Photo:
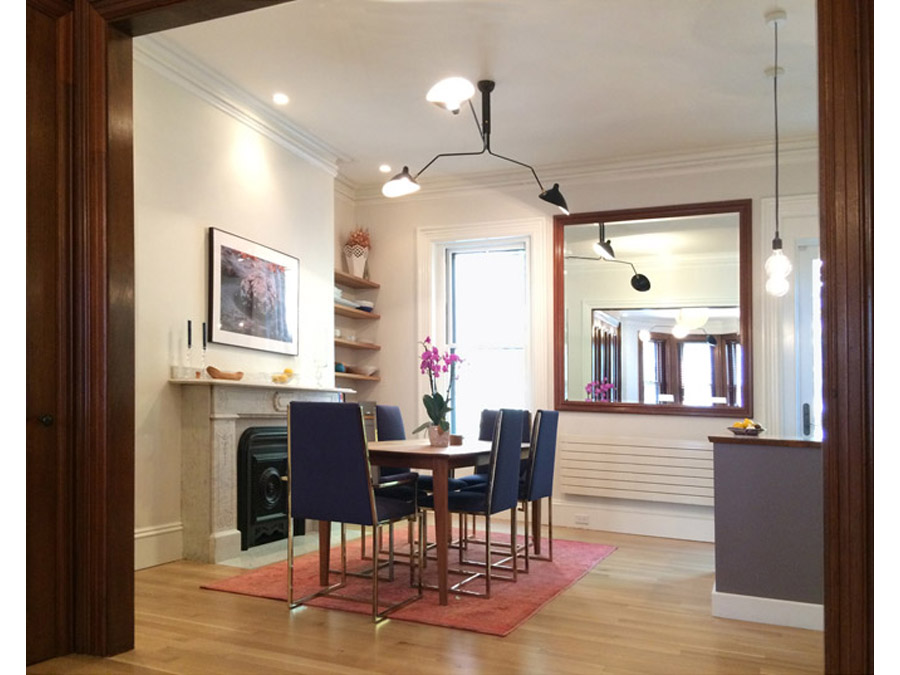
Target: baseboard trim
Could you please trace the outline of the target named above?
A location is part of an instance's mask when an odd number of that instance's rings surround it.
[[[714,587],[712,593],[712,614],[717,617],[814,630],[824,631],[824,606],[820,604],[806,603],[779,599],[718,592]]]
[[[642,503],[632,506],[621,503],[591,504],[578,504],[553,500],[554,523],[566,527],[615,532],[619,533],[707,542],[714,542],[714,528],[713,509],[709,507]]]
[[[183,526],[181,522],[135,529],[134,569],[137,570],[183,559]]]

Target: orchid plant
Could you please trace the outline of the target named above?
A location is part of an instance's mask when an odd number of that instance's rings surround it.
[[[608,392],[614,388],[614,385],[605,378],[602,382],[595,380],[588,383],[585,388],[587,394],[586,401],[608,400]]]
[[[432,425],[439,427],[442,433],[449,431],[449,423],[446,416],[451,410],[451,395],[453,382],[456,378],[456,366],[463,361],[458,355],[446,351],[442,353],[432,342],[430,336],[420,343],[423,349],[420,359],[420,373],[427,375],[431,393],[423,396],[423,402],[429,421],[418,426],[412,433],[418,432]],[[448,381],[445,392],[442,396],[440,389],[440,377],[446,374]]]

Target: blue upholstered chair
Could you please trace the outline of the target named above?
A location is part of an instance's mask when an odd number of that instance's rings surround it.
[[[406,436],[401,412],[398,406],[376,405],[376,433],[378,441],[405,440]],[[419,491],[433,492],[433,478],[429,475],[420,475],[418,482]],[[410,468],[381,467],[381,476],[385,477],[408,472]],[[459,479],[449,478],[448,490],[454,490],[463,489],[467,485]]]
[[[376,405],[375,419],[376,427],[376,440],[381,441],[406,440],[406,436],[401,412],[399,406],[383,405]],[[389,467],[380,467],[380,473],[382,477],[409,472],[409,468]]]
[[[522,430],[525,413],[519,410],[501,410],[498,415],[487,471],[487,481],[483,490],[459,490],[448,494],[448,506],[451,513],[470,515],[482,515],[485,519],[485,560],[481,565],[485,571],[470,572],[462,570],[455,571],[465,575],[464,579],[451,587],[451,591],[490,598],[494,566],[493,561],[494,552],[491,539],[491,516],[507,510],[515,510],[518,500],[519,471]],[[485,593],[479,593],[466,589],[464,585],[480,577],[485,578]],[[516,547],[512,555],[512,577],[502,577],[513,581],[517,580]],[[433,496],[420,497],[420,505],[424,508],[434,508]],[[516,541],[516,517],[511,519],[511,540]],[[422,517],[420,521],[421,537],[424,541],[426,519]],[[466,560],[465,564],[472,565],[472,561]]]
[[[492,441],[498,414],[497,410],[485,409],[481,411],[478,441]],[[457,480],[462,481],[463,485],[460,489],[466,489],[485,484],[487,480],[487,464],[476,467],[474,474],[461,477]],[[526,409],[523,421],[521,442],[525,444],[530,443],[531,425],[531,414]],[[520,468],[522,474],[527,473],[527,459],[523,459]]]
[[[373,620],[377,622],[390,612],[423,596],[421,583],[417,584],[417,592],[401,601],[381,609],[378,590],[382,561],[380,539],[382,525],[403,520],[415,520],[417,512],[416,489],[410,490],[411,499],[400,499],[376,494],[373,484],[361,408],[355,403],[293,402],[289,403],[288,418],[288,503],[292,517],[341,523],[341,561],[340,580],[298,600],[293,599],[293,535],[288,537],[288,603],[291,609],[321,595],[331,595],[351,600],[371,602]],[[347,567],[345,524],[373,527],[373,571],[368,575],[372,581],[372,598],[364,599],[335,593],[346,585]],[[393,548],[389,547],[386,565],[393,571]],[[410,565],[410,580],[412,584],[414,565]],[[415,473],[410,484],[415,488]]]
[[[520,478],[519,491],[519,498],[524,514],[525,542],[524,548],[525,572],[529,571],[530,558],[553,561],[552,496],[559,412],[539,409],[535,415],[534,424],[531,436],[531,450],[529,454],[529,464],[525,476]],[[536,547],[529,526],[529,505],[538,502],[547,497],[548,553],[546,557],[530,556],[530,551]]]
[[[538,410],[535,415],[527,461],[523,459],[519,480],[518,497],[524,515],[525,543],[517,548],[524,556],[524,572],[529,572],[531,559],[546,560],[552,561],[552,500],[548,499],[548,556],[530,555],[531,550],[537,549],[535,539],[531,537],[528,506],[552,495],[558,423],[558,411]],[[482,492],[486,489],[484,484],[478,483],[466,489],[473,492]],[[503,569],[507,569],[506,560],[501,560],[496,564]],[[467,541],[477,541],[471,535]]]

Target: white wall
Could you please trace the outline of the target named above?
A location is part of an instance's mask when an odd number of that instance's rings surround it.
[[[183,353],[187,319],[194,321],[194,365],[199,365],[200,324],[207,319],[207,229],[213,226],[296,257],[300,260],[298,358],[210,343],[206,362],[223,370],[240,370],[246,373],[275,372],[291,366],[302,382],[315,383],[317,365],[328,362],[327,386],[332,384],[333,340],[334,179],[330,173],[152,69],[139,61],[134,67],[135,208],[136,406],[135,489],[136,567],[143,567],[181,558],[181,505],[180,388],[168,383],[170,365],[180,363]]]
[[[379,402],[399,404],[406,420],[421,418],[418,395],[420,384],[415,359],[420,320],[416,312],[418,261],[415,254],[416,231],[424,227],[463,227],[482,222],[487,233],[492,223],[542,218],[547,229],[546,242],[551,242],[553,208],[537,199],[535,186],[524,177],[521,184],[482,189],[430,190],[427,176],[422,182],[422,191],[411,197],[389,201],[374,194],[358,200],[356,221],[366,223],[373,233],[373,248],[370,260],[371,275],[383,284],[380,293],[382,382],[374,393]],[[673,162],[620,171],[607,171],[569,179],[543,175],[544,183],[560,182],[572,213],[746,198],[753,199],[754,255],[768,246],[774,233],[761,227],[761,200],[774,192],[772,159],[764,153],[743,158]],[[557,493],[554,504],[558,522],[574,526],[575,514],[587,515],[587,527],[706,539],[712,537],[712,513],[708,507],[664,505],[599,498],[568,498]],[[688,417],[569,412],[561,414],[559,438],[615,437],[625,439],[644,438],[706,443],[709,435],[723,433],[727,418]],[[771,312],[762,313],[763,259],[754,259],[754,317],[761,317],[754,322],[754,391],[756,411],[769,409],[768,369],[760,342],[769,329],[764,322]],[[781,154],[781,195],[814,195],[817,189],[817,161],[814,150]],[[534,288],[535,294],[543,294],[549,314],[536,322],[537,329],[546,331],[546,344],[552,345],[552,288]],[[552,381],[534,395],[533,407],[553,407]],[[533,252],[547,267],[553,264],[549,243],[545,250]],[[792,233],[782,231],[788,251],[792,245]],[[548,352],[541,367],[552,367],[552,353]]]

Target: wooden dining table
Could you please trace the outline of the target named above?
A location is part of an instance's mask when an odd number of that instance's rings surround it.
[[[409,467],[414,470],[423,469],[430,470],[434,478],[434,499],[436,554],[437,560],[439,601],[442,606],[448,604],[448,558],[450,531],[450,516],[448,508],[448,479],[453,469],[472,466],[487,461],[490,455],[491,443],[481,441],[470,441],[458,446],[439,447],[431,446],[426,439],[369,442],[368,446],[370,462],[378,466]],[[330,564],[331,530],[330,523],[320,521],[319,528],[320,585],[328,585],[328,572]]]

